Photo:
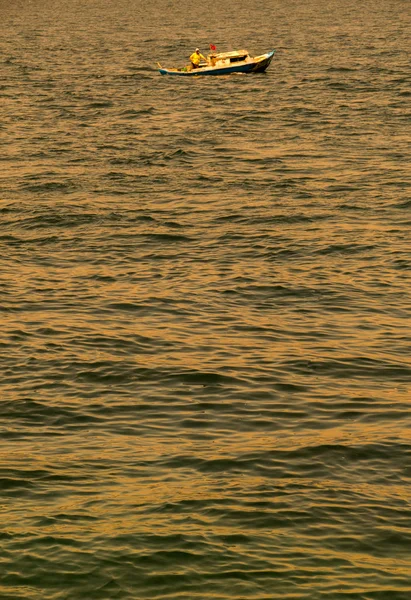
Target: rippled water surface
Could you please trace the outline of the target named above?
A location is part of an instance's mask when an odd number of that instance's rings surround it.
[[[147,4],[136,0],[2,1],[1,8],[0,335],[1,394],[0,405],[0,598],[6,600],[277,600],[406,600],[411,598],[410,279],[411,218],[410,175],[410,3],[399,0],[348,2],[317,0],[240,1],[234,6],[155,0]],[[212,42],[221,51],[246,47],[254,55],[276,48],[276,55],[266,74],[217,78],[169,78],[159,76],[155,63],[181,67],[198,44],[204,53]]]

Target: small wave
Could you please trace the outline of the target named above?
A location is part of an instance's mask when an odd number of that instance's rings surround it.
[[[131,119],[138,118],[142,116],[150,115],[155,113],[155,108],[153,107],[149,107],[149,108],[137,110],[138,109],[129,109],[122,112],[120,116],[127,117],[125,118]]]
[[[50,182],[38,183],[23,183],[20,187],[23,191],[37,193],[55,192],[64,193],[70,193],[74,192],[77,188],[77,184],[73,181],[48,181]]]
[[[242,385],[243,383],[241,379],[231,376],[229,376],[214,372],[189,372],[176,373],[168,376],[168,380],[173,380],[188,385],[212,386],[219,385]]]
[[[411,208],[411,199],[409,199],[393,205],[394,208],[406,209]]]
[[[144,234],[147,238],[154,242],[167,243],[186,243],[193,242],[193,239],[187,236],[181,234],[163,233],[153,233],[151,234]]]
[[[315,251],[316,254],[324,255],[337,254],[356,254],[373,251],[375,249],[375,245],[355,244],[332,244],[324,248]]]
[[[300,372],[306,374],[311,373],[327,375],[333,378],[367,378],[400,381],[407,381],[411,376],[411,367],[404,363],[392,363],[385,361],[358,356],[351,358],[335,360],[298,360],[284,361],[282,364],[292,371]]]
[[[111,101],[96,101],[85,105],[87,109],[88,108],[110,108],[114,106],[114,103]]]

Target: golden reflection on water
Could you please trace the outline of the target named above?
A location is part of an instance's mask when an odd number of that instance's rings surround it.
[[[84,587],[75,588],[81,575],[102,598],[106,582],[119,584],[112,597],[149,597],[138,589],[140,572],[149,580],[154,571],[202,575],[189,588],[163,587],[167,599],[194,590],[193,599],[231,597],[244,585],[236,597],[287,597],[281,584],[309,596],[407,597],[410,564],[405,560],[409,529],[409,362],[408,265],[409,251],[408,190],[409,152],[405,100],[408,96],[407,28],[387,3],[373,6],[336,2],[323,11],[313,2],[253,11],[252,32],[247,11],[237,11],[224,32],[219,10],[206,13],[224,37],[258,36],[264,45],[276,29],[278,61],[264,77],[170,83],[152,68],[154,50],[173,60],[184,47],[180,27],[188,13],[184,4],[130,8],[130,1],[65,2],[56,21],[55,4],[34,1],[3,4],[12,14],[4,26],[3,130],[6,154],[1,176],[2,311],[0,341],[3,353],[0,458],[1,511],[4,529],[0,594],[2,598],[87,597]],[[176,549],[178,536],[202,564],[183,564]],[[315,48],[307,42],[308,25],[317,33]]]

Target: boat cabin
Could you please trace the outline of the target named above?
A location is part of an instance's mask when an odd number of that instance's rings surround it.
[[[241,50],[237,51],[234,51],[222,53],[212,54],[209,57],[212,63],[222,65],[227,65],[234,64],[240,62],[247,62],[248,60],[252,60],[247,50]]]

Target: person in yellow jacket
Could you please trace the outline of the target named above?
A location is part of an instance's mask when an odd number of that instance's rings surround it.
[[[206,59],[200,52],[199,48],[196,48],[195,52],[190,56],[190,61],[193,69],[198,68],[199,68],[200,61],[202,60],[206,61]]]

